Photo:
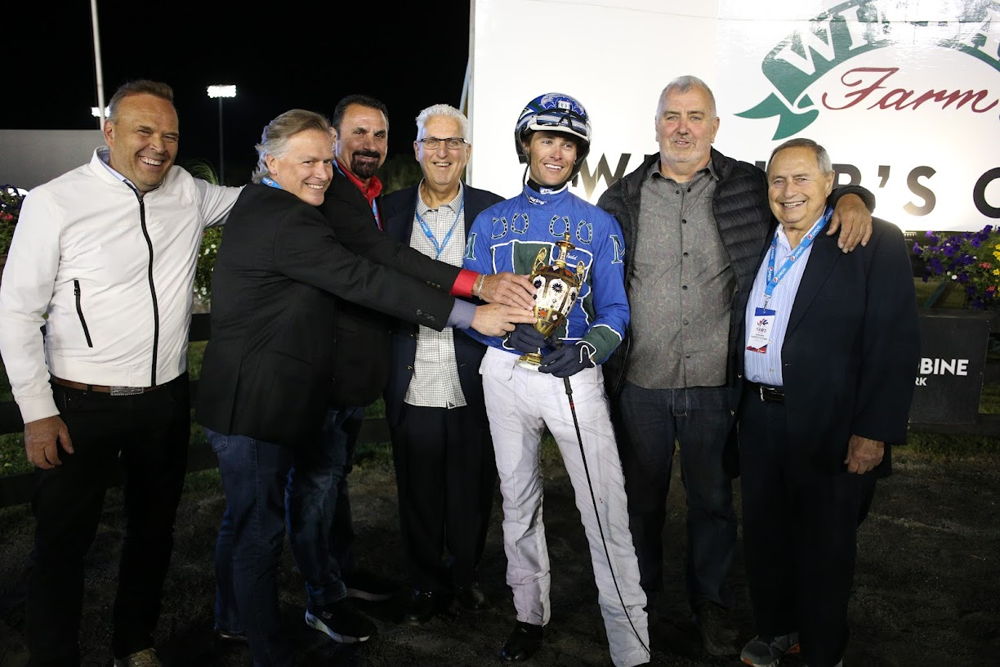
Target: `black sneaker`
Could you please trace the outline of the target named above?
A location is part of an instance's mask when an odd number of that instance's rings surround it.
[[[756,636],[745,644],[740,656],[742,662],[753,667],[776,667],[780,662],[783,656],[797,654],[801,651],[797,632],[771,638],[767,637]]]
[[[308,626],[322,632],[338,643],[355,643],[365,641],[376,632],[376,627],[372,621],[354,609],[350,601],[346,598],[316,610],[305,610],[305,621]]]
[[[343,579],[346,586],[347,597],[375,602],[389,600],[401,589],[399,585],[384,579],[368,571],[358,570],[349,575],[345,575]]]

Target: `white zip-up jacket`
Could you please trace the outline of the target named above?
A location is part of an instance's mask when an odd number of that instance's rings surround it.
[[[106,148],[96,150],[90,162],[30,191],[24,200],[0,285],[0,351],[24,423],[58,414],[48,376],[95,385],[143,387],[166,383],[184,373],[197,256],[204,227],[223,221],[239,194],[241,188],[212,186],[174,165],[159,188],[141,195],[105,166]]]

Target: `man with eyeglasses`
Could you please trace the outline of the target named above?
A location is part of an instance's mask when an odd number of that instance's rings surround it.
[[[320,446],[308,449],[310,457],[299,457],[289,476],[286,498],[290,539],[299,569],[306,580],[308,603],[305,623],[340,643],[366,641],[377,629],[372,621],[353,607],[350,600],[385,601],[395,594],[399,586],[357,566],[352,548],[354,538],[347,478],[352,468],[355,449],[367,406],[379,398],[388,378],[389,332],[395,320],[361,305],[338,299],[332,381]],[[337,103],[331,120],[336,134],[333,176],[321,208],[340,242],[353,251],[375,261],[396,266],[414,261],[408,246],[394,242],[384,234],[380,198],[383,186],[376,173],[386,159],[388,143],[388,112],[383,102],[366,95],[348,95]],[[531,287],[526,277],[507,274],[499,280],[465,271],[457,276],[450,292],[530,308]],[[419,274],[435,287],[440,271],[424,271]],[[417,253],[411,253],[427,263],[435,264]]]
[[[686,502],[688,596],[705,652],[718,656],[736,654],[736,632],[729,610],[736,602],[728,580],[737,540],[737,521],[732,497],[734,413],[740,379],[736,369],[739,318],[773,217],[766,204],[765,174],[753,165],[724,156],[712,147],[720,122],[713,93],[704,81],[687,74],[671,81],[660,93],[654,124],[659,150],[606,191],[597,203],[621,223],[626,245],[625,279],[632,316],[625,339],[604,367],[629,501],[630,526],[654,629],[664,596],[663,531],[674,456],[677,448]],[[830,201],[837,206],[829,231],[841,228],[840,246],[848,251],[870,232],[870,217],[861,198],[870,193],[858,186],[843,186]]]
[[[411,589],[401,619],[415,626],[427,622],[447,606],[452,597],[463,610],[478,611],[489,605],[478,584],[475,572],[483,552],[496,484],[496,473],[479,369],[485,346],[450,328],[439,331],[398,322],[393,333],[388,384],[385,393],[386,414],[392,437],[402,537]],[[382,202],[386,233],[433,258],[461,267],[468,227],[482,210],[502,200],[501,196],[465,185],[461,179],[471,152],[467,117],[451,105],[437,104],[422,110],[416,118],[417,138],[412,147],[424,177],[418,185],[387,195]]]

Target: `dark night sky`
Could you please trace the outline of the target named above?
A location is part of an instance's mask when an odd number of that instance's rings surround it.
[[[126,80],[141,78],[159,79],[173,85],[181,132],[179,162],[200,158],[215,164],[218,160],[218,102],[207,97],[205,89],[208,84],[235,83],[239,97],[223,102],[226,181],[235,184],[245,182],[256,160],[253,148],[265,123],[280,113],[295,106],[330,115],[340,96],[362,92],[381,98],[390,109],[390,155],[410,152],[415,129],[413,120],[419,109],[439,101],[459,105],[468,55],[469,0],[388,3],[324,2],[283,2],[263,3],[191,1],[152,3],[98,0],[105,101]],[[89,0],[67,0],[61,3],[37,2],[3,10],[2,21],[5,101],[0,106],[0,129],[93,129],[98,123],[89,114],[97,99]]]

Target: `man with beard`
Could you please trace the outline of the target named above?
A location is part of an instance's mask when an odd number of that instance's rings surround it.
[[[388,378],[390,329],[395,320],[358,304],[338,300],[332,386],[321,442],[313,461],[292,468],[287,493],[289,532],[299,566],[306,578],[310,609],[324,609],[324,614],[307,614],[307,624],[340,642],[362,641],[375,632],[375,624],[343,601],[349,598],[377,601],[389,599],[399,587],[357,567],[352,552],[353,532],[347,481],[366,407],[380,396]],[[342,242],[354,251],[369,256],[365,249],[384,235],[370,233],[372,229],[383,230],[379,201],[383,186],[376,173],[385,161],[388,141],[387,107],[380,101],[367,95],[349,95],[338,101],[331,120],[336,133],[333,177],[321,209]],[[452,293],[469,292],[486,299],[498,299],[530,309],[532,289],[526,277],[508,274],[500,281],[485,277],[472,286],[477,274],[463,271],[452,287]]]
[[[444,288],[454,283],[458,270],[440,262],[438,277],[410,276],[348,250],[318,208],[332,179],[334,155],[331,125],[319,114],[295,108],[269,122],[258,145],[258,168],[232,211],[213,274],[212,337],[205,351],[196,413],[217,455],[227,505],[217,544],[217,553],[230,552],[229,584],[256,665],[280,666],[293,664],[291,641],[281,625],[277,576],[285,531],[284,489],[290,465],[310,467],[321,445],[318,440],[327,406],[336,340],[337,296],[363,301],[396,317],[436,327],[470,325],[498,335],[513,328],[507,321],[531,321],[530,312],[492,304],[478,307],[449,295]],[[352,616],[344,593],[317,608],[310,590],[309,623],[328,620],[353,640],[366,638],[365,627],[349,627]]]

